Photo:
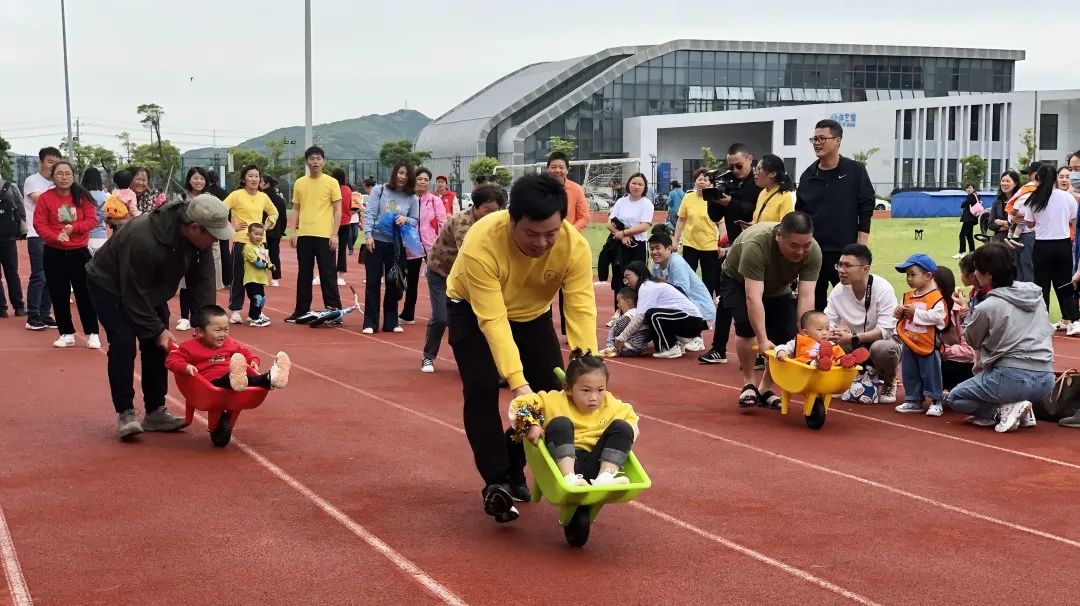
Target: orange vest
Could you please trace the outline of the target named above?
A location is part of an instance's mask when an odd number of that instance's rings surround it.
[[[844,350],[839,346],[827,341],[820,343],[810,337],[800,334],[796,336],[796,344],[794,358],[797,361],[806,364],[817,361],[821,347],[833,347],[833,353],[834,363],[839,364],[839,358],[845,355]]]
[[[929,356],[940,344],[937,338],[938,332],[936,328],[917,325],[910,319],[904,319],[897,324],[897,333],[903,343],[915,354],[921,356]],[[921,296],[916,296],[913,291],[906,292],[903,297],[903,306],[912,305],[917,309],[930,310],[944,299],[939,290],[935,289]]]

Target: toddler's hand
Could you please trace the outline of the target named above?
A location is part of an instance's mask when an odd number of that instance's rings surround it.
[[[526,437],[533,445],[537,445],[540,439],[544,438],[544,431],[542,427],[538,425],[532,425],[529,429]]]
[[[786,359],[790,357],[789,353],[785,350],[777,350],[775,354],[775,355],[778,360],[782,360]]]
[[[185,370],[187,375],[190,376],[195,376],[197,373],[197,369],[195,366],[188,364]]]

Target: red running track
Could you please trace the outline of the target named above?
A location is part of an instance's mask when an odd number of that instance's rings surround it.
[[[523,505],[521,520],[502,528],[480,511],[479,482],[461,428],[460,387],[450,350],[444,347],[434,375],[419,374],[422,322],[399,334],[360,335],[360,317],[350,315],[344,327],[315,330],[279,322],[292,309],[293,287],[270,289],[271,328],[234,327],[234,334],[266,359],[283,348],[297,363],[290,387],[242,417],[230,448],[213,449],[199,424],[177,435],[150,434],[131,444],[117,443],[101,351],[51,349],[54,334],[28,333],[17,319],[0,320],[0,361],[7,377],[0,412],[0,555],[4,565],[0,604],[484,604],[537,602],[567,592],[582,603],[744,604],[785,603],[1070,603],[1080,541],[1077,434],[1048,424],[1006,436],[964,425],[954,413],[939,419],[898,415],[891,408],[837,404],[822,432],[810,432],[799,417],[736,410],[737,369],[698,365],[694,358],[613,360],[611,389],[643,414],[642,437],[635,449],[655,482],[634,504],[605,507],[584,550],[567,548],[551,505]],[[1080,342],[1058,338],[1059,367],[1080,366]],[[597,288],[604,322],[610,291]],[[426,316],[427,297],[422,295],[418,311]],[[285,261],[290,281],[295,260]]]

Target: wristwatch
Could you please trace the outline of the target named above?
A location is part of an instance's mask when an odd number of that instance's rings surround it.
[[[851,344],[852,348],[857,348],[860,346],[861,342],[858,336],[858,334],[853,334],[851,338]]]

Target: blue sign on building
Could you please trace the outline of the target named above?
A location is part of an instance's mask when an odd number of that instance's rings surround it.
[[[836,121],[846,128],[855,127],[856,125],[857,114],[853,112],[851,113],[835,113],[830,116],[830,118]]]
[[[662,194],[667,194],[670,190],[670,183],[672,179],[671,174],[671,164],[665,162],[657,164],[657,182],[655,185],[658,192]]]

